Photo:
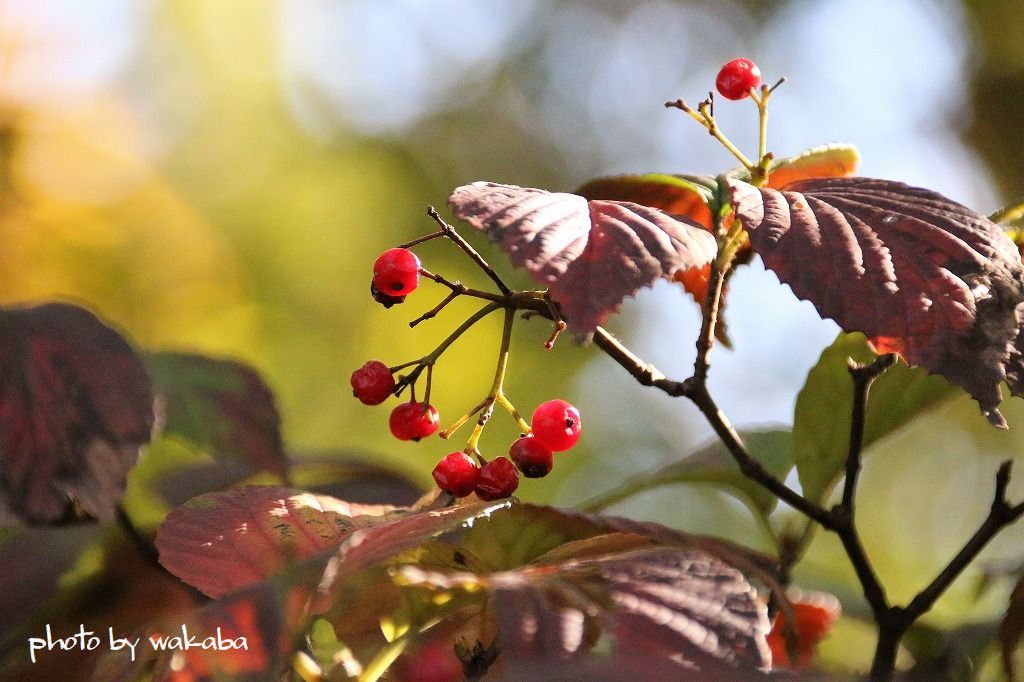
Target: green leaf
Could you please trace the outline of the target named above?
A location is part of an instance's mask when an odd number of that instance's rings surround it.
[[[283,476],[287,473],[288,460],[283,450],[279,416],[272,393],[254,369],[235,361],[182,353],[160,352],[148,354],[144,359],[158,394],[162,396],[165,413],[165,433],[179,437],[210,454],[216,459],[243,463],[252,471],[269,471]]]
[[[658,470],[631,478],[604,494],[584,504],[582,508],[588,511],[598,511],[626,498],[662,486],[686,483],[704,483],[717,486],[739,498],[755,513],[766,516],[774,509],[778,498],[742,474],[734,459],[721,441],[715,440],[681,459]],[[794,464],[791,434],[788,430],[745,431],[741,436],[752,456],[777,478],[785,479]]]
[[[793,447],[796,466],[805,497],[824,502],[843,471],[848,450],[853,399],[853,384],[848,369],[847,358],[860,363],[869,363],[877,357],[863,334],[841,334],[833,344],[824,350],[818,362],[812,370],[798,396],[794,416]],[[928,374],[923,368],[906,366],[901,360],[876,380],[871,387],[866,412],[863,446],[866,450],[872,443],[884,437],[943,400],[956,394],[956,388],[940,376]]]

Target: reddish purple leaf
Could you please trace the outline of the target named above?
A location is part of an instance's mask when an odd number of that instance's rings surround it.
[[[257,582],[308,556],[337,545],[354,530],[383,523],[394,507],[351,504],[334,498],[279,487],[250,487],[234,490],[204,494],[170,513],[158,530],[155,543],[160,555],[160,562],[172,573],[211,597],[218,597],[234,589]]]
[[[141,446],[149,441],[154,420],[152,390],[144,366],[124,338],[81,307],[59,303],[49,303],[35,307],[0,309],[0,519],[10,515],[29,522],[56,522],[72,518],[111,519],[124,490],[127,473],[136,462]]]
[[[578,335],[586,336],[618,309],[625,297],[635,295],[640,288],[653,285],[659,278],[671,279],[677,272],[702,267],[715,258],[715,239],[700,225],[681,217],[672,217],[659,210],[628,202],[596,200],[591,202],[577,195],[483,182],[478,182],[457,188],[448,200],[456,216],[484,232],[504,250],[514,265],[525,267],[538,282],[548,285],[552,298],[559,303],[570,329]]]
[[[983,412],[994,425],[1005,428],[1005,421],[997,408],[1001,400],[1000,382],[1006,380],[1013,395],[1024,395],[1024,268],[1014,243],[990,220],[935,192],[890,181],[856,178],[806,180],[787,185],[783,190],[761,189],[730,179],[733,206],[761,258],[798,297],[811,301],[822,316],[834,319],[844,330],[865,332],[879,352],[898,352],[908,361],[963,387],[978,401]]]

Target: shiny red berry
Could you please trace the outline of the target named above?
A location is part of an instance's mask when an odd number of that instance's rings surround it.
[[[581,421],[579,411],[567,401],[557,399],[548,401],[538,406],[533,415],[531,423],[533,436],[540,442],[555,452],[565,451],[573,447],[579,439],[581,431]]]
[[[350,380],[354,396],[366,405],[376,405],[385,401],[391,394],[395,387],[395,382],[390,370],[383,362],[376,360],[371,360],[352,373]]]
[[[408,402],[398,405],[392,412],[389,419],[389,426],[393,435],[400,440],[407,440],[418,441],[422,438],[429,436],[436,432],[439,426],[439,416],[437,411],[433,406],[418,402]]]
[[[518,487],[519,475],[515,465],[508,459],[504,457],[498,457],[485,464],[481,469],[475,488],[476,495],[484,500],[494,500],[510,496]]]
[[[381,304],[386,309],[388,309],[395,305],[402,304],[405,300],[406,296],[390,296],[378,290],[375,283],[371,279],[371,288],[370,286],[371,295],[375,301]]]
[[[456,497],[464,497],[473,492],[480,475],[480,469],[470,456],[463,452],[453,452],[443,458],[434,468],[432,474],[434,480],[440,489]]]
[[[726,63],[719,72],[716,81],[716,86],[719,93],[724,97],[731,100],[740,100],[748,96],[750,89],[758,87],[761,82],[761,74],[759,68],[751,60],[744,58],[737,58]]]
[[[407,249],[395,248],[387,251],[380,255],[374,263],[372,284],[380,293],[392,298],[405,296],[415,290],[419,283],[419,276],[420,260],[415,254]]]
[[[528,435],[520,438],[513,442],[509,451],[510,457],[523,475],[529,478],[538,478],[546,476],[551,470],[553,465],[553,457],[552,450],[533,436]]]

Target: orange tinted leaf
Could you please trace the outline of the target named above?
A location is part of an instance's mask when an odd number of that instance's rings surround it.
[[[792,660],[786,643],[787,631],[790,627],[784,612],[777,613],[767,640],[772,653],[772,664],[774,668],[783,667],[798,669],[808,668],[816,653],[818,645],[825,639],[841,614],[841,605],[833,595],[821,592],[800,593],[795,591],[789,598],[795,618],[791,633],[794,639],[796,661]]]
[[[844,177],[853,175],[859,166],[860,156],[855,146],[837,143],[812,148],[798,155],[777,160],[771,166],[767,187],[778,189],[792,182],[817,177]]]
[[[669,214],[686,216],[709,229],[712,224],[712,215],[708,203],[709,191],[686,179],[674,175],[651,173],[652,174],[625,175],[597,178],[586,183],[576,190],[576,193],[590,200],[609,200],[630,202],[659,209]]]
[[[157,532],[156,542],[161,564],[178,577],[211,597],[217,597],[237,588],[260,581],[302,558],[338,544],[352,531],[382,523],[386,514],[396,509],[389,506],[352,504],[333,498],[280,487],[251,487],[237,490],[204,494],[170,513]]]

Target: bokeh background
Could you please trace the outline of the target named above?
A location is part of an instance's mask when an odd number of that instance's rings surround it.
[[[424,207],[443,204],[452,187],[479,179],[567,191],[596,175],[646,171],[715,173],[733,165],[732,159],[680,112],[661,107],[667,99],[704,97],[721,62],[741,54],[757,60],[767,80],[789,77],[772,102],[770,146],[780,156],[832,141],[852,142],[863,152],[862,174],[927,186],[986,213],[1024,197],[1024,6],[1019,0],[733,0],[624,2],[577,0],[286,0],[102,1],[0,0],[0,304],[58,298],[82,302],[146,348],[180,348],[239,359],[256,366],[276,392],[289,446],[297,457],[331,450],[393,467],[427,486],[430,468],[450,449],[444,442],[396,443],[387,432],[387,408],[367,409],[351,397],[348,374],[371,357],[396,365],[426,353],[473,309],[458,303],[411,332],[405,323],[443,298],[445,291],[426,283],[405,305],[385,311],[367,295],[371,261],[386,248],[431,230]],[[955,400],[873,448],[862,483],[862,532],[893,599],[907,599],[941,567],[985,515],[997,462],[1023,452],[1024,400],[1007,403],[1008,434],[991,431],[970,400]],[[517,325],[508,395],[526,411],[550,397],[566,397],[582,409],[587,431],[579,449],[560,458],[553,476],[521,487],[522,498],[572,506],[636,472],[680,457],[711,435],[690,406],[641,388],[599,353],[562,339],[550,354],[541,349],[550,327],[535,321]],[[727,314],[736,350],[715,352],[711,386],[735,424],[791,424],[794,401],[807,371],[838,331],[755,262],[734,278]],[[679,287],[665,283],[630,300],[609,327],[669,375],[684,378],[691,365],[699,312]],[[740,505],[711,489],[681,485],[625,501],[615,512],[758,544],[761,536]],[[490,384],[501,322],[495,316],[461,340],[436,368],[433,400],[447,423],[478,401]],[[976,599],[979,570],[959,581],[926,621],[938,627],[965,626],[997,616],[1005,604],[1005,582]],[[841,594],[857,617],[857,587],[838,546],[821,536],[796,582]],[[869,629],[851,617],[824,651],[831,664],[857,670],[869,656]],[[429,269],[484,286],[486,282],[452,246],[431,242],[418,250]],[[724,129],[744,149],[756,144],[755,108],[746,102],[717,108]],[[1024,563],[1024,529],[1015,529],[994,544],[981,568]],[[483,438],[484,451],[498,454],[516,433],[500,414]],[[151,456],[132,477],[137,498],[161,463]],[[483,240],[469,237],[513,281],[525,284]],[[138,513],[154,524],[166,510],[137,501]]]

